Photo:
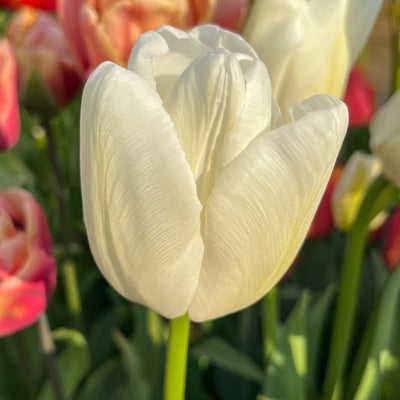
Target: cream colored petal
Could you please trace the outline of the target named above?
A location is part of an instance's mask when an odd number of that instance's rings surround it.
[[[258,138],[222,172],[208,200],[203,235],[205,243],[205,250],[198,289],[189,310],[189,317],[196,322],[219,317],[247,307],[259,299],[278,282],[295,257],[306,235],[331,173],[348,124],[347,110],[344,104],[329,96],[320,95],[308,100],[299,107],[306,109],[314,109],[296,122],[281,127]]]
[[[279,106],[276,110],[272,103],[273,101],[270,82],[267,70],[264,64],[258,60],[254,60],[244,74],[245,84],[245,97],[240,116],[237,120],[231,131],[226,135],[223,147],[220,156],[220,168],[224,168],[235,158],[262,132],[271,129],[271,121],[274,125],[274,119],[280,118]]]
[[[258,57],[253,48],[239,35],[227,30],[224,30],[215,25],[203,25],[194,28],[188,33],[193,37],[197,38],[201,43],[215,50],[222,48],[234,53],[242,53],[254,58],[258,58]]]
[[[381,107],[370,123],[370,131],[371,135],[370,142],[370,146],[372,150],[381,160],[383,164],[383,169],[385,176],[393,182],[396,186],[400,188],[400,88],[395,93],[383,107]]]
[[[382,6],[383,0],[348,0],[346,24],[346,30],[350,59],[350,65],[354,65],[357,60],[371,33],[380,10]]]
[[[240,65],[234,55],[222,49],[202,56],[192,63],[179,78],[165,101],[165,108],[173,121],[181,144],[196,180],[199,199],[204,204],[215,179],[215,170],[218,163],[218,156],[224,140],[224,136],[232,129],[241,111],[245,94],[245,84]]]
[[[90,77],[84,90],[81,113],[81,178],[84,218],[91,249],[101,271],[114,288],[127,298],[150,307],[166,317],[173,318],[185,313],[197,285],[203,250],[203,244],[200,233],[200,218],[201,206],[197,197],[194,179],[178,140],[171,120],[163,108],[160,98],[139,75],[109,63],[103,63]]]

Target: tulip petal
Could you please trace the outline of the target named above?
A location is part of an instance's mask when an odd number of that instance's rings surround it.
[[[223,50],[219,50],[200,57],[188,67],[176,82],[164,104],[165,108],[173,121],[180,141],[197,183],[198,195],[203,205],[206,200],[215,180],[215,170],[218,163],[219,152],[224,142],[224,137],[234,126],[242,108],[245,94],[245,84],[240,64],[234,55]]]
[[[163,108],[160,98],[139,75],[110,63],[103,63],[90,77],[83,94],[81,117],[81,175],[84,217],[91,248],[99,268],[115,289],[128,299],[147,305],[166,317],[174,318],[185,313],[197,285],[203,251],[203,244],[200,232],[200,219],[201,205],[197,197],[194,178],[180,145],[171,120]]]
[[[193,37],[197,38],[202,43],[212,49],[217,50],[220,48],[228,49],[232,52],[245,54],[253,58],[259,59],[253,48],[239,35],[229,31],[222,29],[215,25],[203,25],[194,28],[188,33]]]
[[[370,146],[372,150],[381,160],[383,164],[384,175],[400,189],[400,159],[399,155],[400,143],[400,89],[398,89],[391,97],[378,111],[370,123],[370,130],[371,134],[370,141]]]
[[[350,65],[354,65],[358,58],[370,35],[380,10],[382,6],[383,0],[349,0],[347,7],[346,29],[350,60]]]
[[[155,32],[148,32],[140,36],[133,49],[128,64],[128,69],[141,75],[153,88],[157,90],[162,99],[166,97],[177,79],[191,62],[196,58],[202,54],[211,50],[202,44],[198,40],[184,32],[170,26],[163,26]]]
[[[199,283],[194,299],[189,308],[189,317],[196,322],[219,317],[246,307],[259,299],[276,284],[294,259],[305,237],[328,181],[348,124],[347,110],[343,103],[329,96],[320,95],[307,100],[295,108],[294,113],[299,120],[262,135],[247,147],[221,174],[207,202],[204,232],[205,251]]]

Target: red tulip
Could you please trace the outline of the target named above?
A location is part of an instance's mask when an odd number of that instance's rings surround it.
[[[72,97],[80,86],[81,82],[77,70],[75,60],[70,51],[65,37],[61,27],[55,19],[49,14],[26,7],[19,10],[13,15],[8,26],[7,33],[16,54],[18,66],[20,96],[23,101],[38,106],[41,101],[54,107],[65,105]]]
[[[55,11],[56,5],[56,0],[0,0],[0,6],[3,6],[11,8],[18,8],[24,6],[29,6],[35,8],[42,9],[50,12]]]
[[[212,18],[212,22],[216,23],[225,29],[229,29],[235,31],[240,31],[244,22],[245,17],[247,13],[248,5],[248,0],[218,0]]]
[[[373,89],[365,74],[360,67],[356,66],[351,71],[345,96],[344,101],[348,107],[349,111],[349,125],[353,126],[367,125],[375,112],[375,94]]]
[[[334,228],[334,224],[333,217],[331,209],[331,205],[332,195],[335,187],[340,177],[342,171],[342,167],[336,167],[333,171],[322,199],[318,209],[315,215],[312,223],[308,233],[308,238],[320,238],[328,236]]]
[[[21,189],[16,188],[0,192],[0,336],[11,334],[35,322],[44,311],[54,290],[56,282],[56,264],[52,254],[51,238],[45,214],[39,205],[29,193]]]
[[[5,39],[0,40],[0,151],[12,147],[17,141],[19,137],[20,129],[19,113],[17,89],[17,70],[15,56],[12,48],[9,42]]]
[[[384,259],[386,264],[391,271],[397,266],[400,261],[400,208],[399,206],[391,217],[388,223],[386,240],[384,245],[383,252]]]

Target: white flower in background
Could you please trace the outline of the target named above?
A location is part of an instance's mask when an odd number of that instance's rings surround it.
[[[128,299],[146,305],[168,318],[175,318],[187,312],[192,320],[199,321],[220,317],[248,306],[259,299],[274,286],[292,262],[304,239],[330,176],[348,124],[347,109],[341,101],[327,95],[315,96],[292,108],[294,122],[281,126],[279,109],[272,96],[267,69],[252,49],[240,36],[213,26],[200,26],[188,33],[169,27],[146,33],[136,41],[127,70],[109,62],[100,65],[90,77],[84,90],[81,115],[81,174],[84,216],[91,248],[99,268],[115,289]]]
[[[244,37],[251,44],[267,67],[271,78],[273,94],[281,108],[285,120],[289,120],[289,107],[315,94],[326,93],[339,97],[343,97],[351,67],[356,61],[369,36],[382,4],[383,0],[255,0],[244,29]]]
[[[388,179],[400,189],[400,89],[398,89],[386,103],[378,111],[370,123],[370,148],[381,160],[383,164],[383,172]]]
[[[382,165],[379,159],[372,155],[364,153],[360,151],[356,151],[351,156],[347,162],[343,170],[340,178],[334,190],[332,197],[332,210],[335,226],[344,231],[349,231],[352,226],[368,188],[371,183],[382,171]],[[379,213],[370,224],[371,231],[377,228],[385,221],[386,213]]]

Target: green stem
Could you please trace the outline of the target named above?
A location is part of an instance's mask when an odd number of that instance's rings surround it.
[[[54,400],[66,400],[63,393],[62,384],[56,358],[56,354],[55,347],[51,331],[48,322],[47,316],[45,313],[38,319],[38,328],[40,341],[40,345],[44,358],[47,371],[48,377],[50,381],[54,396]]]
[[[323,400],[339,399],[341,395],[342,385],[353,327],[353,323],[356,311],[358,291],[364,250],[368,235],[370,221],[381,211],[398,203],[399,191],[380,175],[370,186],[364,198],[347,239],[343,263],[341,282],[339,289],[328,363],[323,390]]]
[[[276,342],[277,337],[278,315],[278,286],[273,287],[262,300],[261,308],[263,348],[265,364],[267,365],[268,361]]]
[[[389,4],[389,16],[391,28],[391,44],[392,70],[391,89],[393,94],[400,86],[400,0],[392,0]]]
[[[72,260],[68,259],[64,263],[62,267],[62,271],[64,284],[64,288],[66,293],[67,306],[73,318],[77,318],[76,324],[81,326],[81,322],[80,318],[82,310],[81,297],[80,298],[79,288],[76,271],[75,265]]]
[[[170,329],[168,341],[166,366],[164,386],[164,400],[183,400],[185,395],[186,368],[188,344],[190,329],[190,323],[187,313],[183,316],[170,321]]]

